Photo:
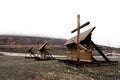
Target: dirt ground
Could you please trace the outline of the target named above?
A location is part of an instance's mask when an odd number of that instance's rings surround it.
[[[119,63],[116,65],[99,65],[101,66],[94,65],[90,65],[90,64],[82,66],[76,67],[75,65],[71,65],[63,62],[62,61],[54,60],[36,61],[33,59],[26,59],[23,57],[16,57],[4,56],[0,56],[0,80],[120,80],[120,63]]]

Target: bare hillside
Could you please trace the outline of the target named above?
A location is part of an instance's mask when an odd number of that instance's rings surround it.
[[[0,45],[34,45],[39,44],[45,41],[48,41],[49,44],[56,45],[63,45],[65,43],[66,39],[59,39],[55,38],[43,37],[37,37],[29,36],[25,36],[11,35],[0,35]]]

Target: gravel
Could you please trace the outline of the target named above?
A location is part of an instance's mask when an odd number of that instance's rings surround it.
[[[115,65],[99,65],[101,66],[93,65],[89,65],[91,64],[75,67],[77,66],[69,64],[56,60],[52,60],[40,61],[36,61],[33,59],[26,59],[22,57],[16,57],[4,56],[0,56],[0,80],[120,80],[120,63],[119,63]]]

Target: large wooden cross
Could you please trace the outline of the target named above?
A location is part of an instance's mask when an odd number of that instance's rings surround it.
[[[86,49],[84,46],[80,45],[80,29],[90,24],[90,22],[86,22],[86,23],[80,26],[80,15],[77,15],[77,28],[71,31],[71,33],[73,33],[77,31],[77,44],[76,42],[77,48],[77,52],[76,50],[77,56],[77,61],[79,62],[80,61],[79,56],[80,58],[80,47],[84,49],[85,51]]]

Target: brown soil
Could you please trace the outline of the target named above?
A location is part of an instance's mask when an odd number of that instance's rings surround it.
[[[74,65],[70,65],[57,60],[52,60],[40,61],[36,61],[33,59],[26,59],[22,57],[16,57],[0,56],[0,80],[120,80],[120,63],[119,63],[116,65],[103,65],[99,66],[95,65],[90,65],[90,64],[82,66],[77,67]]]

